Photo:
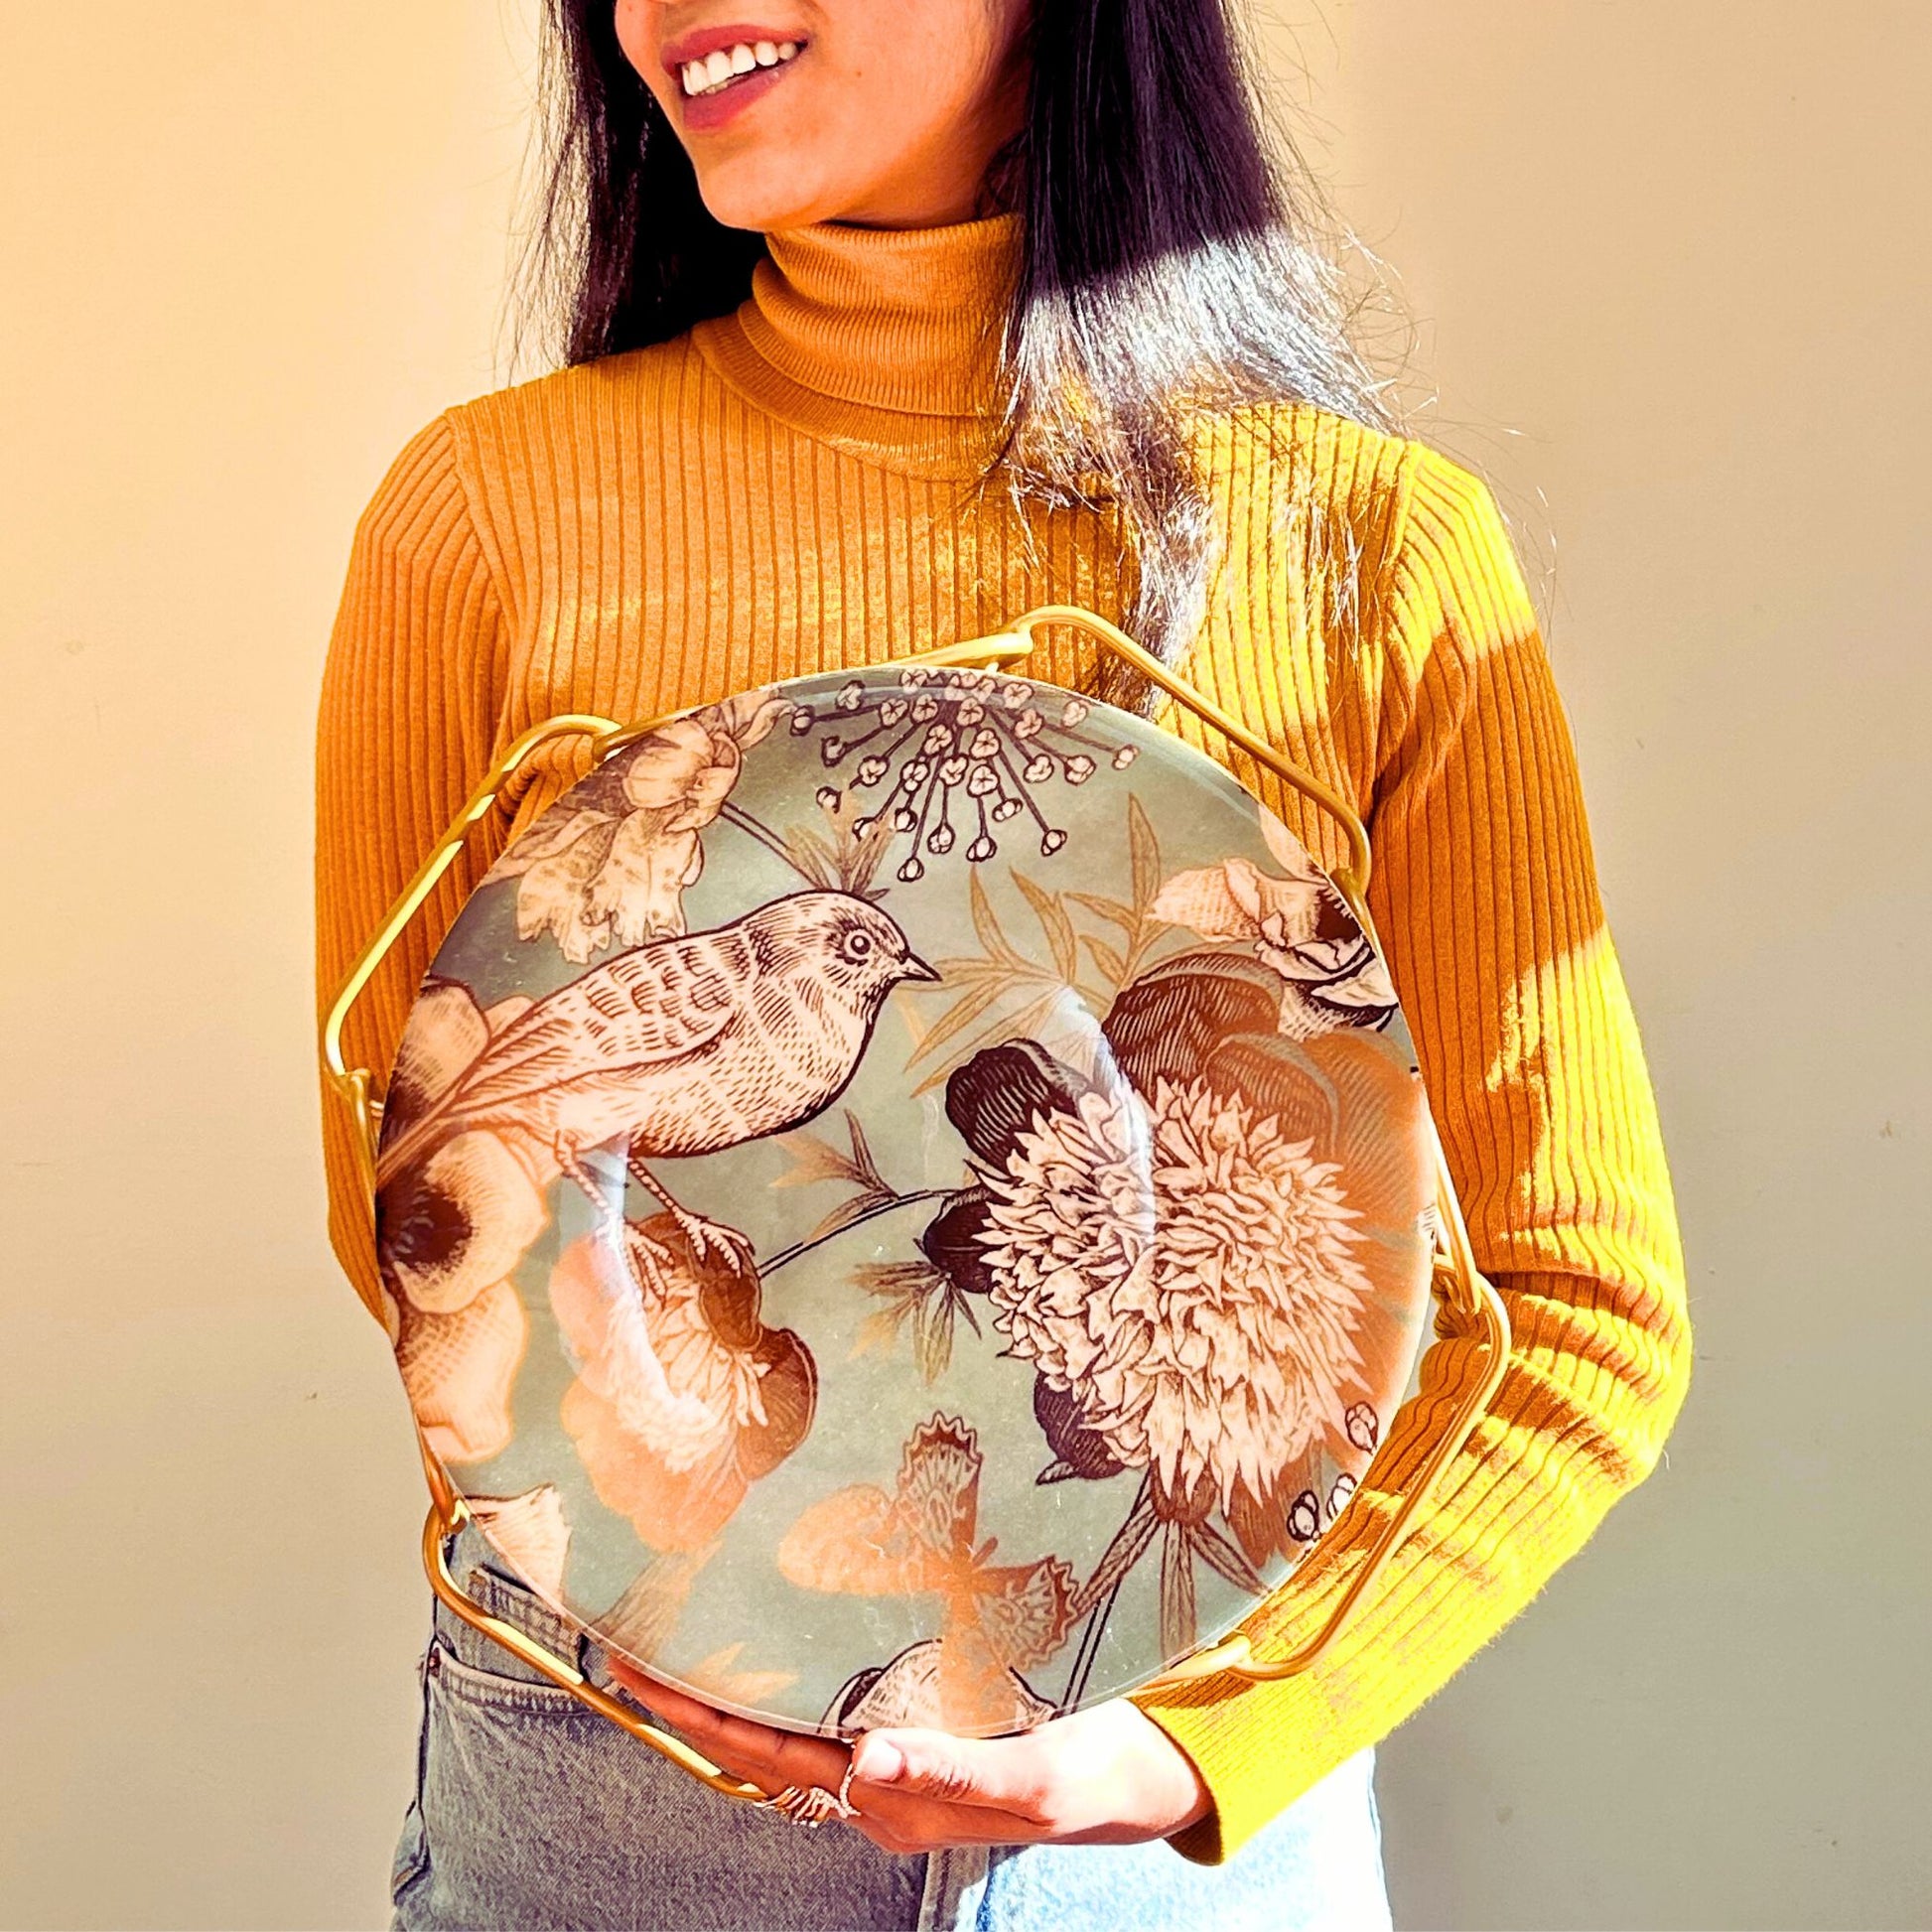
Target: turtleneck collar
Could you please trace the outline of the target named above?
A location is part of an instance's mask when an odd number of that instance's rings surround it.
[[[767,234],[767,256],[755,269],[751,296],[735,314],[697,327],[697,346],[727,380],[760,408],[813,435],[889,465],[935,474],[976,475],[992,448],[1000,398],[1000,333],[1019,260],[1022,216],[1009,213],[940,227],[889,231],[825,222]]]

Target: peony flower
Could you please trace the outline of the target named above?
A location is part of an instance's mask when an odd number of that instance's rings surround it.
[[[761,1323],[759,1280],[713,1252],[700,1261],[675,1219],[664,1213],[631,1225],[661,1253],[652,1294],[641,1293],[620,1254],[599,1236],[585,1235],[564,1248],[551,1274],[551,1303],[578,1375],[562,1400],[562,1420],[598,1494],[607,1506],[631,1520],[641,1540],[659,1552],[699,1550],[734,1515],[752,1480],[775,1467],[799,1446],[810,1428],[816,1397],[816,1365],[797,1334]]]
[[[761,741],[790,706],[765,688],[671,719],[619,752],[573,792],[574,808],[554,807],[517,839],[492,869],[489,879],[517,878],[517,932],[525,941],[549,930],[567,961],[581,965],[610,944],[630,946],[685,930],[681,896],[703,873],[702,831],[717,818],[741,773],[745,751]]]
[[[963,1291],[987,1297],[1012,1353],[1035,1365],[1035,1413],[1053,1456],[1036,1480],[1101,1479],[1132,1467],[1149,1472],[1154,1511],[1172,1525],[1199,1524],[1218,1509],[1252,1565],[1307,1544],[1319,1510],[1298,1506],[1330,1486],[1324,1462],[1359,1478],[1400,1396],[1430,1275],[1426,1221],[1434,1186],[1421,1086],[1395,1043],[1375,1032],[1333,1031],[1298,1040],[1280,1030],[1290,991],[1280,974],[1240,954],[1194,954],[1164,962],[1122,992],[1102,1027],[1109,1050],[1090,1080],[1024,1038],[976,1054],[948,1079],[946,1110],[976,1158],[974,1184],[946,1197],[920,1245]]]
[[[1076,1396],[1083,1422],[1120,1465],[1149,1467],[1169,1498],[1211,1496],[1230,1515],[1239,1497],[1267,1494],[1280,1470],[1343,1430],[1345,1414],[1363,1385],[1360,1315],[1375,1290],[1362,1264],[1360,1217],[1344,1197],[1336,1167],[1240,1099],[1195,1081],[1179,1087],[1161,1079],[1150,1102],[1124,1087],[1083,1095],[1075,1114],[1051,1113],[1021,1134],[1006,1173],[989,1176],[987,1248],[996,1324],[1051,1387]]]

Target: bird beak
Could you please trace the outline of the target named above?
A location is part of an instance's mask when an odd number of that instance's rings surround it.
[[[899,975],[900,981],[939,983],[944,976],[916,955],[908,952],[902,961]]]

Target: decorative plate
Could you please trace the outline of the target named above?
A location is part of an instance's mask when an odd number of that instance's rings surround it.
[[[1232,1627],[1289,1575],[1342,1508],[1410,1382],[1429,1303],[1434,1159],[1412,1042],[1382,961],[1304,847],[1211,759],[1135,716],[1050,686],[990,672],[906,667],[806,678],[683,714],[622,747],[516,838],[455,919],[410,1015],[385,1105],[377,1171],[378,1250],[401,1373],[424,1436],[497,1550],[546,1601],[646,1670],[724,1708],[826,1735],[892,1723],[994,1735],[1130,1691]]]

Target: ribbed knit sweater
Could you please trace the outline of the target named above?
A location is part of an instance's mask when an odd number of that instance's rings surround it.
[[[1304,1676],[1259,1686],[1221,1677],[1136,1701],[1193,1756],[1215,1810],[1173,1841],[1190,1859],[1220,1861],[1328,1770],[1399,1724],[1518,1611],[1656,1459],[1689,1376],[1684,1282],[1668,1176],[1641,1049],[1597,891],[1570,736],[1504,526],[1484,485],[1428,448],[1287,404],[1202,423],[1197,454],[1220,527],[1221,561],[1186,672],[1205,694],[1357,805],[1375,849],[1371,899],[1481,1265],[1504,1296],[1515,1330],[1511,1367],[1496,1402],[1346,1636]],[[639,720],[796,674],[878,662],[995,628],[1031,606],[1076,602],[1118,619],[1133,580],[1131,550],[1106,506],[1016,509],[1003,486],[981,487],[998,374],[993,325],[1018,256],[1016,215],[891,233],[826,224],[773,235],[745,307],[670,343],[570,369],[449,411],[406,446],[359,523],[325,675],[319,730],[317,876],[319,988],[325,1002],[487,762],[525,727],[566,709]],[[378,977],[348,1031],[350,1060],[386,1072],[417,984],[459,905],[505,843],[585,770],[582,745],[566,743],[529,766]],[[1297,1642],[1345,1585],[1390,1501],[1378,1488],[1248,1625],[1264,1655]],[[1376,1466],[1392,1486],[1411,1468],[1472,1365],[1466,1343],[1438,1344]],[[324,1093],[332,1241],[345,1270],[366,1287],[375,1270],[340,1105]],[[1334,827],[1191,720],[1165,721],[1234,770],[1332,868],[1344,858]],[[1091,664],[1065,639],[1033,672],[1076,684]]]

